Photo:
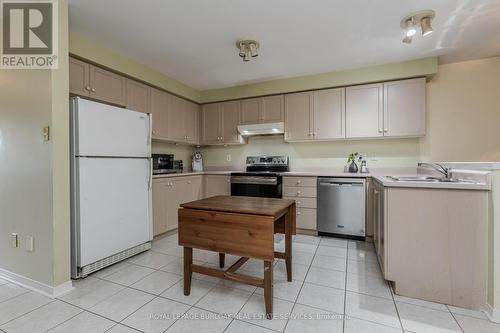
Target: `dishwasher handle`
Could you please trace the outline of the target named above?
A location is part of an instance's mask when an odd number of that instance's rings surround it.
[[[339,187],[337,186],[348,187],[352,187],[354,186],[359,187],[363,187],[364,185],[363,183],[357,182],[324,182],[322,181],[318,184],[321,186],[334,186]]]

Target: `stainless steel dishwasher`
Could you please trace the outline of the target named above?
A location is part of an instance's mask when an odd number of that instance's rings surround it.
[[[317,187],[317,222],[319,235],[336,236],[359,239],[364,239],[365,235],[365,228],[366,186],[366,180],[363,178],[341,178],[319,177]]]

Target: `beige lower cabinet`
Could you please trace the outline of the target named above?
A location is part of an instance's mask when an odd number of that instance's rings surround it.
[[[305,177],[285,176],[283,179],[283,198],[295,200],[297,208],[296,211],[296,218],[297,228],[310,231],[317,231],[317,177]]]
[[[230,195],[231,191],[230,176],[228,175],[204,175],[204,197],[208,198],[209,197],[220,195]]]
[[[396,294],[431,301],[472,309],[477,309],[486,303],[487,291],[487,269],[488,251],[487,247],[488,229],[488,191],[472,190],[384,187],[379,182],[375,189],[375,242],[377,254],[386,280],[393,281]]]
[[[153,232],[155,236],[174,229],[178,228],[178,211],[179,205],[183,203],[200,199],[202,196],[202,176],[183,176],[179,177],[173,177],[157,178],[153,179]]]

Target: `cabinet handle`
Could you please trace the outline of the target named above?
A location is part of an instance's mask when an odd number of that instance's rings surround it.
[[[299,201],[296,202],[298,206],[299,205],[302,203]]]
[[[299,180],[298,179],[297,184],[301,184],[301,180]]]
[[[298,196],[300,193],[301,195],[301,191],[297,191]]]
[[[191,181],[186,182],[189,184],[191,184]]]
[[[88,92],[89,91],[91,90],[90,86],[86,86],[85,88]]]
[[[297,215],[301,215],[301,214],[300,210],[298,213],[297,211]]]
[[[93,92],[96,92],[96,89],[95,88],[91,88],[92,93]]]

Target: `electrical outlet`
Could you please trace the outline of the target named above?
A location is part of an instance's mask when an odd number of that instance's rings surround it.
[[[34,252],[34,239],[33,237],[28,235],[27,237],[26,235],[26,251],[29,252]]]
[[[231,154],[227,154],[226,157],[226,161],[229,162],[233,159],[232,158]]]
[[[18,234],[16,233],[11,233],[10,242],[11,240],[11,247],[13,248],[17,248],[18,246]]]

